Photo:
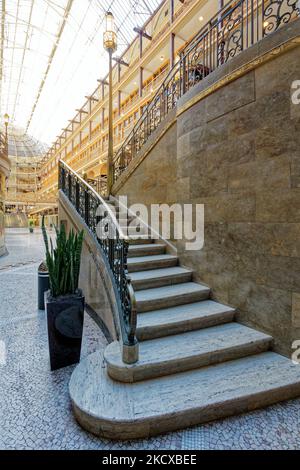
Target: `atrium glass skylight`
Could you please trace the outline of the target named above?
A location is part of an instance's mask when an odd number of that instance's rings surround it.
[[[74,110],[82,105],[85,96],[92,92],[97,84],[97,79],[104,77],[107,71],[107,57],[102,45],[105,12],[110,9],[115,17],[118,30],[119,45],[117,55],[121,54],[136,35],[133,28],[142,26],[161,3],[160,0],[10,0],[2,3],[5,8],[2,14],[3,31],[1,37],[2,69],[0,65],[0,77],[2,81],[1,94],[1,116],[7,112],[10,116],[12,125],[23,128],[36,138],[50,144],[73,116]]]

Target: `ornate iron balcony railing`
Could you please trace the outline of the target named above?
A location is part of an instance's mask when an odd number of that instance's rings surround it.
[[[134,127],[116,154],[114,161],[114,183],[118,179],[171,110],[176,107],[178,100],[189,90],[219,67],[266,36],[276,31],[281,27],[300,16],[299,0],[232,0],[209,21],[186,47],[182,53],[180,59],[170,72]]]
[[[59,165],[59,188],[64,193],[75,209],[85,223],[89,231],[97,242],[103,256],[106,261],[108,270],[114,285],[116,294],[119,313],[120,333],[122,337],[123,345],[123,361],[130,363],[138,361],[138,344],[136,338],[137,315],[135,295],[128,272],[127,266],[128,246],[128,237],[124,235],[122,230],[111,207],[107,203],[94,189],[64,162],[60,160]]]

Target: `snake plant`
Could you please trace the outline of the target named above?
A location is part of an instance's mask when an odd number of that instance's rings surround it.
[[[56,247],[54,248],[51,237],[49,242],[43,218],[42,225],[42,230],[46,251],[46,262],[49,274],[50,288],[52,297],[57,297],[72,294],[76,294],[78,288],[80,268],[81,256],[84,235],[83,231],[76,235],[72,229],[67,237],[64,224],[59,230],[55,225],[56,237]]]

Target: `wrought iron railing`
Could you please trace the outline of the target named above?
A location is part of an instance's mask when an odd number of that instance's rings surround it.
[[[207,23],[194,38],[182,53],[180,59],[170,72],[134,127],[131,132],[117,152],[114,161],[114,182],[118,179],[171,110],[176,107],[178,100],[189,90],[219,67],[266,36],[276,31],[282,26],[300,16],[299,0],[232,0]]]
[[[123,358],[124,362],[136,362],[138,359],[138,347],[136,337],[137,316],[135,295],[128,272],[127,264],[128,248],[128,239],[124,234],[111,207],[107,203],[94,189],[64,162],[60,160],[59,165],[59,188],[66,196],[78,213],[97,242],[107,264],[116,292],[119,312],[120,327],[125,354],[123,349]]]
[[[107,177],[105,176],[101,176],[93,179],[91,178],[87,179],[88,184],[94,188],[96,192],[104,197],[107,195]]]

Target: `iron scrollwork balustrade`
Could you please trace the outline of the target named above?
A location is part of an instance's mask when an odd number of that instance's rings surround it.
[[[128,240],[122,235],[116,220],[110,212],[108,206],[98,193],[85,181],[67,165],[63,161],[59,161],[59,187],[67,197],[86,224],[88,228],[98,243],[109,264],[115,283],[118,292],[121,309],[121,316],[120,320],[123,339],[123,343],[129,346],[136,344],[136,330],[137,318],[134,293],[128,273],[127,261],[128,253]],[[102,234],[107,236],[98,236]]]
[[[87,183],[94,188],[96,192],[102,196],[105,197],[107,193],[107,177],[103,176],[101,176],[95,179],[89,178],[91,179],[87,179]]]
[[[176,107],[179,99],[190,89],[200,82],[217,68],[225,63],[266,36],[300,16],[299,0],[233,0],[225,5],[200,31],[181,53],[180,59],[169,73],[127,138],[117,152],[114,161],[114,182],[119,178],[169,112]]]
[[[288,23],[295,17],[300,15],[300,5],[299,0],[273,0],[269,1],[263,1],[264,19],[264,35],[267,35],[279,29],[283,25]]]

